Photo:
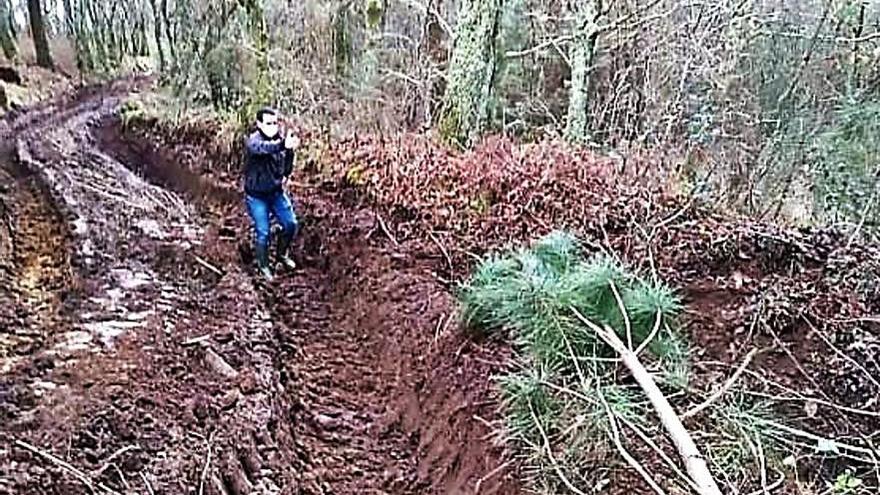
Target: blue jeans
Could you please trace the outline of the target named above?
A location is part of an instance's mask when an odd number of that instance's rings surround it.
[[[249,214],[254,224],[255,236],[255,241],[257,252],[266,252],[270,241],[270,215],[274,217],[282,228],[280,248],[285,249],[298,231],[299,227],[292,204],[286,193],[280,191],[272,195],[264,197],[246,195],[246,202]]]

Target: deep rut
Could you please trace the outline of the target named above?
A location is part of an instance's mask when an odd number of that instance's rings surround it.
[[[346,324],[336,308],[346,309],[345,305],[333,305],[332,283],[327,273],[308,268],[294,278],[279,285],[284,297],[274,304],[276,311],[283,319],[296,346],[290,367],[297,374],[298,400],[302,408],[298,433],[302,443],[302,452],[309,457],[302,476],[303,489],[310,493],[424,493],[429,491],[427,484],[420,485],[417,475],[417,442],[410,442],[406,434],[394,425],[384,424],[388,419],[389,395],[393,395],[394,377],[386,377],[361,329]]]
[[[69,233],[62,215],[56,210],[36,177],[29,171],[15,162],[10,151],[0,152],[0,244],[0,327],[0,373],[8,373],[27,355],[44,346],[49,335],[44,329],[55,327],[62,319],[62,304],[71,284],[71,269],[69,255]]]

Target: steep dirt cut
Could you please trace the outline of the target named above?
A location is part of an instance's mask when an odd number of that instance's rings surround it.
[[[13,187],[2,190],[3,218],[0,253],[8,299],[18,301],[4,320],[37,334],[22,345],[17,333],[4,330],[0,356],[16,356],[0,375],[0,493],[90,493],[93,488],[129,493],[275,494],[280,493],[519,493],[511,471],[489,436],[496,409],[489,377],[504,363],[505,349],[493,343],[476,345],[458,334],[450,292],[433,274],[437,262],[386,238],[371,211],[345,207],[331,185],[306,181],[293,184],[304,231],[296,246],[301,269],[267,286],[253,280],[246,257],[250,234],[236,183],[202,174],[206,151],[197,144],[163,146],[145,130],[123,130],[114,115],[120,102],[139,82],[90,89],[3,121],[2,140],[9,152],[0,162]],[[43,291],[29,299],[17,296],[33,285]]]

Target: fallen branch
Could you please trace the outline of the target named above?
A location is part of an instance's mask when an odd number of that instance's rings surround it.
[[[621,455],[633,469],[637,471],[651,488],[659,495],[667,495],[643,466],[632,456],[622,443],[620,439],[619,429],[616,420],[616,416],[606,401],[600,388],[596,388],[597,395],[603,407],[606,412],[611,430],[609,433],[613,442]],[[580,366],[564,330],[560,326],[558,329],[562,336],[569,354],[575,367],[581,382],[582,387],[586,392],[588,389],[588,382]]]
[[[709,469],[705,458],[697,447],[688,431],[684,427],[680,419],[650,374],[641,363],[633,351],[627,348],[614,331],[608,328],[603,329],[585,317],[574,306],[570,308],[580,321],[592,330],[619,354],[622,361],[646,395],[655,409],[664,427],[668,432],[680,455],[690,476],[699,488],[699,494],[704,495],[721,495],[721,491]]]
[[[875,463],[879,453],[869,448],[852,445],[786,425],[770,420],[758,418],[758,421],[762,426],[779,431],[785,432],[791,435],[813,441],[818,445],[822,444],[832,446],[839,451],[845,451],[868,456],[869,460],[862,458],[854,457],[855,460],[859,460],[866,463]]]
[[[630,320],[620,294],[613,280],[609,280],[609,284],[618,306],[618,308],[623,318],[627,340],[627,349],[632,351],[633,347],[632,330]]]
[[[377,214],[376,216],[381,228],[385,234],[392,242],[395,246],[399,247],[400,245],[398,241],[390,231],[381,215]]]
[[[139,475],[142,480],[149,495],[155,495],[155,492],[152,487],[145,475],[141,472],[140,471]]]
[[[803,321],[805,321],[811,329],[815,335],[819,337],[833,352],[843,359],[851,364],[860,371],[861,371],[868,380],[873,383],[876,388],[880,391],[880,382],[863,366],[854,359],[845,353],[836,346],[806,317],[802,316]]]
[[[98,478],[108,469],[113,466],[112,462],[123,454],[130,451],[136,450],[140,450],[140,447],[137,445],[129,445],[118,450],[109,456],[105,461],[103,466],[93,474],[93,478]]]
[[[662,312],[658,309],[656,314],[655,321],[653,328],[651,332],[648,336],[638,347],[634,352],[637,357],[653,340],[659,332],[661,326],[662,316]]]
[[[625,416],[615,414],[616,418],[622,423],[633,431],[642,441],[646,445],[654,451],[670,468],[674,473],[680,477],[687,486],[697,491],[698,489],[693,480],[677,466],[673,460],[644,432],[635,424],[624,417]]]
[[[210,368],[222,376],[228,379],[234,379],[238,377],[238,372],[224,359],[211,348],[207,348],[205,359]]]
[[[200,478],[199,489],[199,495],[203,495],[205,483],[210,468],[212,453],[212,439],[209,437],[206,441],[207,451],[205,464],[202,471]]]
[[[92,491],[94,491],[96,487],[109,494],[116,495],[120,495],[118,492],[102,484],[93,481],[83,472],[65,461],[26,442],[16,439],[15,444],[51,462],[65,470],[71,474]]]
[[[212,334],[208,334],[192,338],[185,341],[180,344],[185,347],[195,345],[209,340],[212,338]]]
[[[450,256],[448,252],[445,248],[431,231],[428,231],[428,235],[435,244],[441,251],[445,258],[451,271],[453,268],[453,264]]]
[[[212,265],[197,255],[193,254],[195,260],[201,265],[218,275],[222,277],[224,274],[220,269]]]
[[[707,408],[725,394],[729,391],[748,366],[758,351],[757,347],[748,353],[741,364],[721,388],[720,388],[702,403],[692,408],[681,415],[682,420],[695,416]]]
[[[478,479],[475,485],[474,492],[475,495],[479,495],[481,487],[483,482],[491,478],[501,472],[511,464],[511,461],[507,461],[491,470],[490,472]]]
[[[781,486],[784,482],[786,478],[785,473],[777,471],[780,476],[772,483],[759,489],[749,493],[748,495],[766,495],[777,488]]]

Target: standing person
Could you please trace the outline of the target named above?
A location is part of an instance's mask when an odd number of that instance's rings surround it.
[[[259,272],[269,282],[274,278],[269,263],[270,217],[274,217],[282,229],[277,245],[277,259],[286,268],[291,270],[296,267],[288,252],[291,242],[298,231],[298,222],[291,202],[283,187],[284,179],[291,174],[294,160],[295,150],[299,145],[299,139],[290,131],[284,133],[279,129],[277,112],[270,108],[263,108],[256,113],[256,130],[247,137],[244,186],[248,211],[253,222],[255,234],[255,255]]]

